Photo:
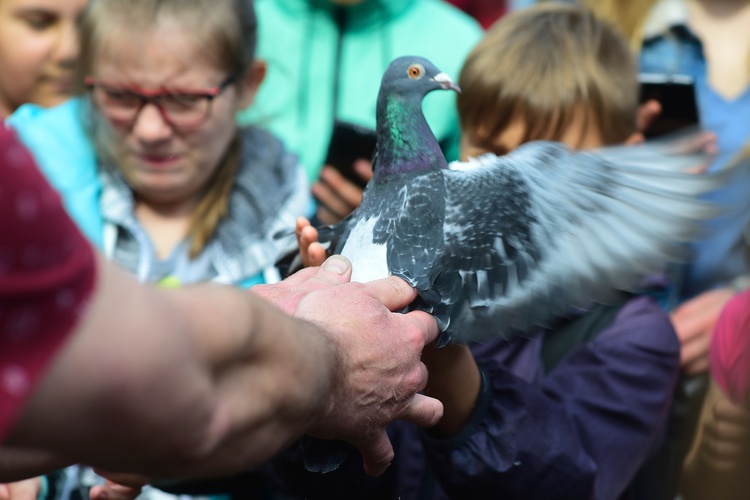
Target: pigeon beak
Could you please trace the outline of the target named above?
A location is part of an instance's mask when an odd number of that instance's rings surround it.
[[[460,87],[454,82],[451,79],[447,74],[443,73],[439,73],[431,80],[438,82],[441,88],[447,90],[453,90],[458,93],[462,93]]]

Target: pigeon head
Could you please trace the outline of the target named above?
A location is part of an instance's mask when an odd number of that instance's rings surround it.
[[[382,78],[380,93],[393,94],[420,100],[429,92],[440,89],[460,92],[458,85],[452,81],[450,77],[441,71],[427,59],[416,56],[404,56],[396,59],[391,63]]]
[[[373,167],[375,176],[397,172],[424,171],[448,168],[437,141],[424,116],[422,109],[422,100],[427,93],[436,90],[451,90],[459,92],[459,87],[450,78],[427,59],[416,56],[404,56],[394,60],[383,75],[376,108],[378,149],[377,165]]]

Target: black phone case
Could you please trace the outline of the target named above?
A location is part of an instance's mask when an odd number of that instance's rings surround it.
[[[699,115],[696,100],[693,79],[685,75],[640,74],[641,85],[640,96],[640,103],[653,99],[661,104],[662,112],[647,129],[644,134],[646,138],[653,138],[672,133],[685,128],[697,126],[699,122]]]
[[[376,147],[376,132],[371,129],[343,121],[335,121],[325,163],[334,167],[348,180],[364,188],[366,183],[353,169],[354,162],[359,159],[372,160]]]

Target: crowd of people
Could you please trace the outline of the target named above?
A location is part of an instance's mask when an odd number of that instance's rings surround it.
[[[357,207],[372,172],[372,152],[359,151],[346,166],[328,164],[340,130],[373,136],[379,79],[392,60],[401,55],[424,56],[457,80],[462,93],[436,92],[424,100],[424,114],[448,161],[509,153],[527,141],[556,141],[578,150],[642,143],[662,104],[640,99],[640,77],[645,74],[691,82],[712,171],[744,165],[750,158],[750,41],[748,0],[582,0],[576,1],[308,0],[0,0],[0,483],[0,499],[51,499],[270,498],[444,499],[459,498],[698,500],[750,498],[750,199],[750,167],[708,199],[722,209],[690,249],[687,263],[664,262],[664,273],[612,302],[570,311],[563,321],[520,337],[435,348],[438,324],[427,312],[401,313],[417,292],[396,276],[363,284],[351,282],[351,263],[318,246],[315,225],[336,223]],[[310,453],[341,453],[342,463],[325,474],[306,468]],[[306,268],[288,276],[280,262],[298,247]]]

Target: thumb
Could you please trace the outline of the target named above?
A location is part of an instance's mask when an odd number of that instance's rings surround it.
[[[333,255],[326,260],[320,267],[302,286],[311,290],[332,286],[348,282],[351,278],[352,270],[351,264],[347,258],[340,255]]]
[[[392,462],[394,455],[394,450],[385,430],[382,430],[367,442],[357,446],[363,458],[365,472],[370,476],[375,477],[382,474]]]

